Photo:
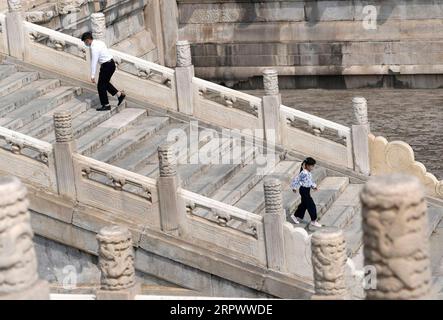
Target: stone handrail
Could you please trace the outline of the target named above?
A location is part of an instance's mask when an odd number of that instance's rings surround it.
[[[0,139],[3,139],[7,144],[11,146],[11,152],[15,154],[21,154],[24,149],[32,150],[38,153],[39,158],[38,160],[46,164],[48,163],[48,156],[53,152],[53,146],[49,143],[45,142],[15,131],[2,127],[0,127]]]
[[[31,35],[42,34],[47,36],[51,39],[77,46],[78,48],[82,48],[86,49],[86,48],[82,41],[79,39],[68,35],[42,26],[25,21],[23,21],[25,27]]]
[[[0,142],[0,162],[4,164],[0,169],[3,174],[16,176],[31,184],[52,192],[57,192],[58,188],[55,167],[55,163],[53,146],[48,143],[11,130],[0,126],[0,138],[4,143]]]
[[[417,177],[425,187],[428,194],[435,197],[443,198],[443,180],[439,181],[434,175],[428,172],[424,165],[420,162],[415,161],[414,151],[410,145],[402,141],[394,141],[390,142],[385,138],[381,136],[375,136],[369,133],[370,163],[372,175],[395,173],[406,173]]]
[[[249,232],[247,233],[257,237],[257,229],[259,224],[263,223],[263,216],[258,215],[224,203],[183,189],[181,189],[178,194],[185,200],[185,204],[189,213],[192,214],[192,211],[197,208],[201,208],[210,211],[214,214],[217,224],[224,226],[229,226],[229,222],[236,220],[247,224]]]
[[[349,136],[351,131],[349,127],[336,123],[326,119],[321,118],[317,116],[309,114],[299,110],[285,106],[286,105],[281,105],[280,109],[282,114],[286,118],[290,118],[290,117],[305,121],[312,127],[318,128],[322,131],[325,129],[329,129],[337,133],[338,137],[343,138]]]
[[[261,105],[261,99],[257,97],[235,90],[219,85],[215,83],[198,78],[194,76],[193,83],[200,89],[198,90],[204,89],[208,89],[219,93],[228,97],[234,97],[246,101],[250,102],[255,105]]]
[[[80,154],[75,154],[74,160],[78,165],[81,171],[82,177],[104,184],[108,181],[115,190],[122,191],[125,186],[131,186],[140,189],[147,194],[143,196],[149,200],[147,201],[152,202],[152,192],[151,190],[156,188],[156,180],[148,177],[143,176],[127,170],[84,156]],[[106,179],[106,181],[97,177],[97,179],[92,179],[93,173]],[[133,187],[130,191],[134,191]]]

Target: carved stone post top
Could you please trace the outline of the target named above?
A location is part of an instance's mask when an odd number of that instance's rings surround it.
[[[324,227],[313,233],[311,240],[315,243],[320,243],[324,242],[335,241],[338,239],[344,239],[344,234],[342,230],[338,228],[332,227]]]
[[[274,69],[266,69],[262,72],[263,76],[263,81],[264,85],[265,95],[275,95],[279,94],[278,76],[278,72]]]
[[[391,175],[378,176],[372,177],[365,185],[360,195],[361,200],[363,205],[369,207],[378,207],[382,209],[387,209],[405,203],[417,203],[423,200],[424,196],[423,186],[417,178],[413,176],[402,174],[389,174]]]
[[[263,181],[265,188],[269,190],[270,189],[281,189],[281,182],[278,178],[272,177],[266,177]]]
[[[283,203],[281,191],[281,184],[280,180],[274,177],[266,177],[263,182],[264,187],[265,199],[265,212],[269,214],[281,214],[283,211]]]
[[[362,217],[364,265],[374,265],[377,271],[377,284],[374,289],[367,290],[366,299],[415,299],[427,297],[430,292],[431,284],[431,265],[429,255],[429,243],[427,209],[426,201],[424,197],[424,188],[416,177],[402,174],[391,174],[391,175],[373,177],[366,183],[360,195],[362,206]]]
[[[97,239],[101,242],[108,243],[118,243],[124,241],[131,241],[132,243],[132,236],[128,228],[121,226],[115,225],[111,225],[113,226],[107,226],[102,228],[97,235]]]
[[[4,207],[7,206],[12,205],[25,198],[27,194],[27,189],[17,177],[11,176],[0,177],[0,207]],[[0,221],[6,215],[8,214],[7,210],[0,210]]]
[[[176,41],[177,66],[178,67],[187,67],[192,65],[192,59],[190,42],[187,40]]]
[[[72,116],[71,112],[66,110],[62,110],[64,111],[59,111],[55,113],[54,113],[53,117],[55,134],[56,138],[56,142],[69,142],[73,140]]]
[[[101,12],[96,12],[98,13],[92,13],[91,15],[91,19],[94,20],[101,20],[105,19],[105,14]]]
[[[35,285],[38,280],[37,265],[36,256],[32,240],[33,236],[28,209],[29,202],[26,196],[27,192],[26,188],[18,178],[9,176],[0,178],[0,296],[15,293],[23,292]]]
[[[177,46],[190,46],[190,42],[187,40],[178,40],[176,43]]]
[[[158,147],[159,166],[160,172],[160,176],[163,177],[173,176],[176,175],[176,170],[177,160],[173,143],[171,142],[172,143],[167,143],[163,144]]]
[[[345,279],[346,249],[346,245],[343,231],[337,228],[330,227],[326,227],[317,231],[313,234],[311,239],[312,261],[316,296],[321,297],[332,297],[341,298],[345,297],[347,293]]]
[[[91,26],[94,39],[96,39],[104,41],[106,32],[106,22],[105,15],[102,13],[95,13],[91,14]]]
[[[21,0],[8,0],[8,6],[9,12],[15,12],[22,11],[22,7]]]
[[[363,97],[354,97],[352,100],[354,113],[357,124],[362,125],[368,125],[368,121],[367,100]]]

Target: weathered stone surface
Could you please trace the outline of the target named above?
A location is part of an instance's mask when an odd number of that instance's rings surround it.
[[[428,298],[431,282],[431,274],[429,252],[429,241],[427,235],[427,215],[426,204],[422,187],[416,178],[409,176],[397,174],[372,178],[365,186],[361,193],[363,224],[363,233],[365,265],[372,265],[376,267],[377,284],[375,289],[370,288],[367,292],[367,299],[411,299]]]
[[[37,270],[37,262],[34,247],[32,240],[33,234],[30,223],[30,215],[28,211],[28,206],[27,191],[24,185],[15,177],[1,177],[0,182],[0,275],[0,298],[11,299],[49,299],[49,291],[45,282],[39,282]],[[40,286],[40,290],[35,289]]]
[[[368,119],[367,102],[365,98],[361,97],[354,97],[352,101],[353,105],[353,108],[356,121],[356,124],[361,125],[367,125],[368,123]]]
[[[8,4],[9,11],[11,12],[18,11],[22,11],[22,7],[21,0],[7,0]]]
[[[187,67],[192,65],[192,61],[190,44],[189,41],[184,40],[186,41],[179,41],[176,43],[177,61],[177,67]]]
[[[274,69],[268,69],[264,71],[263,72],[263,80],[265,92],[266,95],[276,95],[279,93],[278,78],[278,74],[276,70]]]
[[[73,139],[72,116],[70,111],[65,110],[67,111],[56,112],[53,117],[54,121],[54,128],[55,132],[56,142],[68,142],[73,140]]]
[[[91,23],[93,38],[96,39],[104,41],[106,38],[106,24],[105,15],[102,13],[93,13],[91,16]]]
[[[132,239],[131,234],[127,228],[118,226],[111,226],[102,228],[97,236],[97,239],[99,243],[99,265],[101,272],[101,281],[102,289],[113,291],[127,289],[133,287],[135,283],[134,254],[132,246]]]
[[[174,148],[173,143],[165,143],[167,144],[163,144],[158,147],[158,152],[160,171],[160,176],[165,177],[171,176],[175,176],[177,172],[177,158],[175,154],[175,152],[176,152]]]
[[[343,299],[347,295],[345,280],[346,248],[345,239],[342,231],[334,228],[323,228],[313,233],[312,239],[312,263],[314,276],[315,294],[317,299],[328,298]]]

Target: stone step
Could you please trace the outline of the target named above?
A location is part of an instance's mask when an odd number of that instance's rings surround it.
[[[344,228],[350,221],[355,213],[357,212],[360,207],[360,202],[359,195],[363,187],[363,184],[349,184],[343,192],[337,199],[327,212],[319,219],[320,223],[326,226],[332,226],[340,228]]]
[[[262,177],[259,173],[257,164],[246,164],[230,179],[220,188],[212,196],[212,198],[230,205],[232,205],[235,203],[255,186],[262,178]]]
[[[103,162],[110,163],[122,158],[125,154],[132,153],[140,144],[169,123],[169,117],[148,117],[142,120],[139,124],[117,137],[113,139],[93,153],[92,157]]]
[[[54,113],[62,111],[70,111],[73,119],[91,108],[90,104],[78,98],[75,98],[51,110],[43,115],[39,118],[33,121],[27,125],[19,129],[19,131],[27,135],[31,136],[35,138],[39,138],[45,136],[54,131],[54,127],[53,118]]]
[[[18,90],[35,81],[39,79],[39,72],[17,72],[5,78],[0,81],[0,97],[3,97],[12,93],[13,92]]]
[[[158,162],[157,153],[158,146],[167,141],[167,137],[169,132],[176,129],[185,129],[189,125],[181,123],[171,123],[156,132],[145,141],[144,141],[132,152],[112,163],[114,165],[125,169],[134,172],[141,172],[143,167],[147,165],[152,162],[154,158],[157,158],[157,164]]]
[[[73,130],[74,139],[78,139],[89,131],[108,119],[112,117],[113,114],[117,113],[116,107],[109,112],[97,112],[95,109],[91,108],[85,112],[81,114],[72,120]],[[51,143],[55,143],[55,135],[54,130],[48,134],[39,138],[42,140]]]
[[[360,248],[362,244],[362,238],[363,234],[362,229],[362,219],[361,208],[359,208],[355,214],[354,214],[349,223],[345,226],[343,230],[345,238],[347,250],[347,257],[353,257],[357,252]]]
[[[56,79],[39,79],[16,91],[11,93],[0,100],[0,117],[6,116],[9,113],[19,108],[24,105],[37,98],[60,86],[60,80]]]
[[[342,183],[346,183],[346,180],[334,181],[327,178],[327,174],[324,168],[319,167],[312,172],[313,179],[318,185],[320,190],[311,192],[312,197],[316,202],[318,211],[318,216],[322,215],[325,210],[323,206],[318,207],[322,203],[318,203],[318,200],[324,201],[324,199],[329,199],[330,191],[330,186],[325,184],[329,182],[335,187],[332,188],[342,186]],[[287,185],[286,189],[282,190],[283,203],[287,218],[295,211],[299,204],[301,200],[299,192],[295,193],[293,191],[290,187],[290,182],[292,182],[292,177],[290,181]],[[299,168],[296,173],[297,175],[299,172]],[[327,182],[323,182],[325,178]],[[331,193],[335,196],[335,192]],[[337,182],[336,186],[333,184]],[[326,198],[324,197],[326,194]]]
[[[8,114],[8,116],[0,119],[0,125],[8,128],[12,130],[17,130],[48,112],[52,109],[70,100],[79,94],[79,89],[71,87],[59,87],[25,105],[18,109]]]
[[[199,136],[198,148],[191,149],[189,138],[187,139],[186,143],[176,143],[177,163],[177,170],[179,177],[180,175],[182,185],[188,185],[196,174],[202,172],[210,166],[210,164],[199,163],[200,159],[194,159],[194,155],[202,149],[211,139],[203,136]],[[149,144],[150,151],[150,156],[146,156],[137,168],[136,172],[143,175],[151,177],[155,179],[159,176],[159,165],[157,149],[160,144],[166,142],[168,138],[169,131],[161,133],[162,135],[158,137],[154,137],[153,141]],[[184,130],[184,134],[189,135],[189,124],[181,124],[179,127]],[[199,132],[205,129],[203,128],[199,128]]]
[[[264,196],[263,181],[260,181],[244,196],[238,201],[234,205],[244,210],[255,213],[261,213],[264,209]],[[296,161],[280,161],[275,167],[268,175],[280,179],[282,186],[282,191],[290,190],[290,182],[294,175],[298,173],[301,163]]]
[[[228,164],[220,164],[210,165],[192,178],[188,188],[192,191],[203,195],[212,197],[214,193],[228,182],[232,178],[236,176],[237,174],[245,165],[254,163],[254,159],[259,152],[259,148],[253,146],[248,144],[247,148],[243,147],[241,150],[241,154],[235,159],[228,159],[230,163]],[[233,146],[231,141],[227,140],[224,146],[220,146],[220,153],[230,155],[234,157],[232,151],[235,146]]]
[[[204,159],[200,157],[209,146],[211,151],[219,155],[220,160],[222,154],[231,148],[231,142],[227,140],[220,143],[214,144],[210,148],[210,141],[219,142],[218,140],[214,140],[209,137],[200,137],[198,148],[194,150],[190,151],[189,144],[180,146],[182,150],[186,151],[181,154],[178,158],[177,172],[180,177],[180,179],[182,186],[189,188],[190,186],[199,183],[196,180],[206,173],[214,164],[210,163],[210,159]],[[146,175],[152,178],[157,179],[159,175],[158,162],[158,157],[154,157],[145,170],[152,170]],[[194,157],[198,152],[199,157]],[[204,128],[199,128],[199,130],[204,130]]]
[[[120,112],[114,115],[91,130],[82,136],[77,141],[78,149],[80,153],[86,156],[90,156],[95,151],[102,146],[110,141],[114,138],[128,130],[131,125],[136,123],[147,116],[146,110],[133,108],[127,108],[129,109],[124,109]],[[103,111],[95,111],[99,113]]]
[[[8,77],[17,72],[17,69],[15,65],[7,64],[1,64],[0,67],[0,80],[2,80]]]
[[[320,220],[325,213],[330,209],[334,202],[341,194],[345,189],[349,183],[349,177],[325,177],[318,185],[318,191],[311,191],[311,195],[316,205],[318,219]],[[306,228],[308,232],[313,232],[317,230],[317,228],[310,225],[311,220],[309,215],[306,210],[302,223],[298,226]],[[295,199],[297,203],[297,207],[301,200],[300,193],[299,195],[298,191],[296,197],[292,196],[292,199]],[[294,206],[294,211],[291,211],[290,214],[286,210],[287,216],[287,221],[293,223],[292,218],[291,220],[290,215],[294,212],[296,208]]]

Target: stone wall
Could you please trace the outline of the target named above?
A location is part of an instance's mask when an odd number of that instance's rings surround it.
[[[225,297],[267,298],[272,296],[248,288],[230,281],[181,264],[172,260],[158,256],[143,250],[136,255],[136,263],[139,268],[136,273],[136,281],[142,285],[143,294],[153,294],[163,291],[175,294],[181,290],[187,295],[205,295]],[[34,240],[38,263],[38,271],[40,278],[49,281],[51,288],[51,292],[68,293],[93,293],[100,285],[100,271],[98,267],[98,257],[72,247],[67,246],[43,237],[35,235]],[[151,275],[148,270],[155,270]],[[141,271],[140,269],[146,270],[146,272]]]
[[[249,80],[243,87],[259,87],[259,81],[254,81],[253,77],[259,77],[264,67],[274,66],[279,72],[282,87],[308,87],[321,85],[321,77],[351,78],[338,82],[340,86],[351,87],[368,86],[425,87],[437,87],[443,84],[442,78],[434,75],[442,71],[429,65],[443,65],[441,52],[443,48],[441,19],[443,15],[443,3],[430,0],[338,1],[313,1],[301,0],[287,1],[199,0],[178,0],[179,16],[179,39],[191,41],[196,75],[231,85],[241,80]],[[371,23],[370,17],[376,7],[376,23]],[[430,74],[429,79],[411,76],[416,74]],[[408,66],[407,70],[400,69],[401,66]],[[294,80],[294,75],[302,79]]]
[[[160,62],[158,54],[157,44],[159,40],[155,34],[156,30],[152,30],[152,23],[147,21],[146,18],[154,19],[153,14],[146,14],[152,11],[152,4],[157,0],[110,0],[100,3],[95,1],[82,0],[74,2],[74,6],[63,6],[53,1],[42,1],[32,6],[30,3],[24,2],[25,16],[28,21],[42,25],[51,29],[59,31],[76,37],[80,37],[82,33],[91,30],[91,22],[90,17],[92,13],[101,12],[105,14],[106,22],[106,28],[105,39],[108,45],[123,52],[155,62]],[[59,0],[59,3],[67,3],[70,1]]]

